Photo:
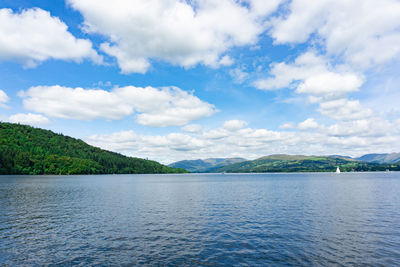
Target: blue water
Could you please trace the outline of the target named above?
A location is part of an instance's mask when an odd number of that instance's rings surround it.
[[[260,266],[271,265],[321,266],[344,265],[400,266],[400,173],[343,173],[332,177],[330,173],[314,174],[260,174],[134,175],[62,176],[0,176],[0,265],[115,265],[203,265],[207,266],[236,265]]]

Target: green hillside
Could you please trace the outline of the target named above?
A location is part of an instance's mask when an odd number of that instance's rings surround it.
[[[237,163],[209,170],[209,172],[244,172],[242,173],[251,172],[331,172],[335,171],[337,166],[339,166],[341,170],[346,172],[351,171],[375,171],[396,170],[400,170],[399,164],[383,164],[363,162],[356,160],[343,157],[310,156],[294,155],[271,155],[254,160]]]
[[[50,131],[23,125],[8,123],[0,123],[0,174],[103,174],[154,173],[181,173],[186,171],[182,169],[171,168],[154,161],[146,160],[137,158],[127,157],[117,153],[107,151],[87,144],[81,140],[54,133]]]
[[[186,160],[175,162],[171,164],[167,165],[175,168],[181,168],[191,172],[206,172],[210,169],[218,167],[220,167],[228,165],[235,163],[246,161],[246,159],[242,158],[208,158],[208,159]]]

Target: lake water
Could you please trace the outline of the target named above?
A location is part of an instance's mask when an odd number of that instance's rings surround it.
[[[56,176],[0,176],[0,265],[111,265],[184,265],[197,266],[245,265],[252,266],[266,265],[319,266],[346,265],[400,266],[400,173],[344,173],[333,176],[329,173],[307,174],[240,174],[138,175]]]

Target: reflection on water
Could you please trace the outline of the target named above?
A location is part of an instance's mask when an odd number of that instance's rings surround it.
[[[52,176],[0,176],[0,265],[35,265],[52,264],[69,265],[73,264],[92,265],[156,264],[169,265],[289,265],[400,265],[400,173],[344,173],[333,176],[329,174],[270,174],[144,175]]]

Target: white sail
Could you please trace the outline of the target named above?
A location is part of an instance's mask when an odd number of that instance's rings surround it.
[[[339,167],[337,167],[336,172],[336,173],[340,173],[341,172]]]

